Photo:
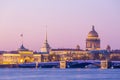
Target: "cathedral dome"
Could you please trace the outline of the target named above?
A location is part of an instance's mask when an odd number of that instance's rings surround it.
[[[88,34],[88,37],[98,37],[98,34],[95,30],[93,25],[92,28],[92,32],[91,30]]]

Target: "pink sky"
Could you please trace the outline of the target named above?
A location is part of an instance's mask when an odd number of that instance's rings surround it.
[[[95,25],[95,29],[99,34],[101,41],[101,48],[104,49],[109,44],[112,48],[113,49],[120,49],[120,43],[119,45],[120,39],[120,0],[0,0],[0,50],[14,50],[18,49],[21,44],[20,38],[20,34],[23,33],[24,37],[24,43],[25,47],[30,49],[39,51],[42,46],[43,43],[45,38],[45,31],[46,31],[45,27],[47,24],[48,37],[48,41],[51,47],[54,48],[75,48],[78,43],[82,49],[85,49],[85,40],[89,31],[91,30],[91,25]]]

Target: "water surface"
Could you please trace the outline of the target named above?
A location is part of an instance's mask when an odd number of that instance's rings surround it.
[[[44,69],[46,68],[42,69],[44,68],[40,69],[42,68],[38,69],[26,68],[0,68],[0,80],[120,80],[120,69],[107,69],[103,70],[99,69]]]

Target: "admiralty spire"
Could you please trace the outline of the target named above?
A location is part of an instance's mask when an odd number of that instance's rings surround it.
[[[47,37],[47,29],[46,31],[46,37],[43,45],[41,49],[41,52],[44,53],[49,53],[49,52],[51,48],[48,42]]]

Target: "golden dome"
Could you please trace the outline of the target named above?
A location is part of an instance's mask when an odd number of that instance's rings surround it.
[[[93,25],[92,28],[92,32],[91,30],[88,34],[88,37],[98,37],[98,34],[95,30]]]

